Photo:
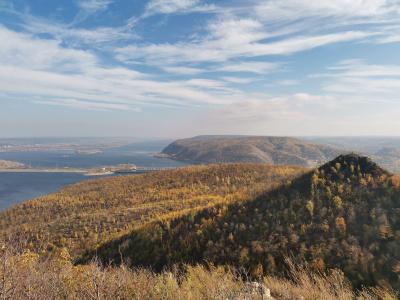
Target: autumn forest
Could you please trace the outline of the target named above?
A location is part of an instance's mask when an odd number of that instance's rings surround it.
[[[67,187],[56,193],[22,203],[0,213],[1,252],[0,281],[0,295],[5,299],[19,295],[31,295],[25,284],[41,286],[50,298],[81,299],[104,298],[135,299],[235,299],[267,297],[266,287],[273,297],[285,299],[294,298],[314,299],[317,294],[333,298],[353,299],[357,294],[375,298],[396,299],[395,290],[399,288],[400,254],[400,179],[365,157],[354,154],[340,156],[316,169],[293,166],[237,163],[209,166],[195,166],[147,174],[121,176],[87,181]],[[53,288],[42,285],[43,280],[53,283]],[[213,282],[213,286],[200,284],[198,280]],[[255,292],[249,286],[259,284]],[[151,285],[158,286],[158,290],[150,289]],[[22,283],[15,278],[26,278]]]

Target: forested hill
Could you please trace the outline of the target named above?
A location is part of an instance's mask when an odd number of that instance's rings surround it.
[[[316,166],[321,161],[327,161],[341,154],[348,152],[346,150],[329,146],[310,143],[293,138],[287,137],[271,137],[211,136],[199,136],[193,138],[178,140],[169,145],[160,153],[154,156],[174,159],[179,161],[202,164],[219,164],[233,162],[295,165],[310,166]]]
[[[70,186],[50,195],[27,201],[0,212],[0,240],[6,236],[11,237],[21,236],[29,241],[33,248],[40,249],[46,246],[50,252],[66,246],[74,259],[86,251],[94,253],[98,246],[111,240],[116,239],[147,223],[162,218],[178,216],[189,211],[194,214],[198,210],[221,202],[226,203],[237,202],[272,188],[305,172],[307,169],[297,166],[285,166],[254,164],[227,164],[219,166],[195,166],[148,174],[119,176],[86,181]]]
[[[340,269],[350,279],[354,286],[384,284],[389,282],[398,289],[398,276],[393,269],[400,260],[400,181],[398,175],[392,175],[365,157],[351,154],[340,156],[328,163],[257,197],[249,197],[247,201],[219,204],[178,218],[162,219],[148,224],[122,238],[102,246],[98,251],[105,261],[111,260],[118,261],[121,255],[133,265],[145,265],[158,269],[178,263],[196,263],[206,261],[216,264],[231,264],[249,269],[252,274],[281,274],[285,273],[284,260],[286,255],[304,263],[314,271],[321,272],[335,268]]]

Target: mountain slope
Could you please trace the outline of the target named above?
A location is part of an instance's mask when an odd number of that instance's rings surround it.
[[[292,165],[315,166],[320,161],[325,161],[333,158],[340,154],[346,152],[345,150],[328,146],[315,144],[304,142],[294,138],[284,137],[233,137],[219,136],[215,137],[211,136],[200,136],[189,139],[177,140],[166,147],[160,154],[156,154],[155,156],[166,158],[171,158],[180,161],[194,163],[213,164],[217,164],[233,162],[242,162]]]
[[[206,206],[221,202],[230,203],[247,197],[260,191],[274,187],[281,182],[297,176],[306,170],[301,167],[292,167],[245,164],[227,164],[222,166],[213,166],[207,167],[201,166],[181,168],[174,170],[138,175],[130,175],[92,180],[72,185],[56,193],[22,203],[0,212],[0,236],[23,236],[37,248],[44,247],[51,249],[68,246],[70,254],[75,258],[85,251],[95,251],[98,246],[110,240],[115,239],[153,220],[169,215],[179,214],[183,211],[201,209]]]
[[[178,263],[197,263],[205,260],[217,264],[232,264],[250,269],[254,273],[274,274],[285,272],[284,261],[285,256],[292,256],[318,272],[323,272],[327,269],[338,268],[351,280],[354,286],[390,283],[398,288],[398,278],[392,269],[400,259],[400,197],[399,178],[390,174],[367,158],[353,154],[340,156],[326,164],[260,196],[245,201],[228,204],[221,204],[201,210],[196,214],[190,214],[177,218],[165,219],[150,223],[122,238],[102,246],[98,251],[104,260],[119,260],[121,254],[133,265],[146,265],[158,269]]]

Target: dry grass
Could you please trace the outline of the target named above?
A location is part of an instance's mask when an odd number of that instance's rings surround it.
[[[294,264],[290,259],[287,259],[289,279],[268,276],[264,278],[264,284],[271,289],[271,293],[278,299],[294,299],[309,300],[321,299],[328,300],[339,299],[343,300],[358,299],[383,299],[388,300],[393,299],[397,299],[397,293],[391,289],[382,287],[365,288],[361,290],[354,290],[350,283],[341,270],[333,269],[328,274],[322,273],[317,273],[313,272],[303,265]]]
[[[177,299],[268,299],[266,288],[270,289],[271,295],[276,299],[354,299],[358,297],[362,299],[397,299],[396,294],[392,291],[378,287],[356,291],[352,289],[349,283],[340,271],[334,271],[329,275],[313,273],[302,267],[289,262],[290,279],[285,279],[274,277],[267,277],[261,278],[259,283],[250,281],[246,271],[224,266],[203,265],[187,266],[183,270],[175,269],[157,273],[147,269],[139,268],[133,270],[128,268],[124,264],[120,266],[103,266],[96,258],[86,265],[73,266],[66,248],[50,258],[42,259],[39,254],[26,250],[24,243],[9,242],[0,244],[0,299]]]

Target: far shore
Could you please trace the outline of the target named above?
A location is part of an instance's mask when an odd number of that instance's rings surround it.
[[[71,168],[0,168],[0,173],[85,173],[84,176],[98,176],[116,174],[137,174],[158,171],[175,169],[177,167],[139,167],[136,169],[131,171],[129,170],[125,171],[115,170],[93,171],[93,169]]]

